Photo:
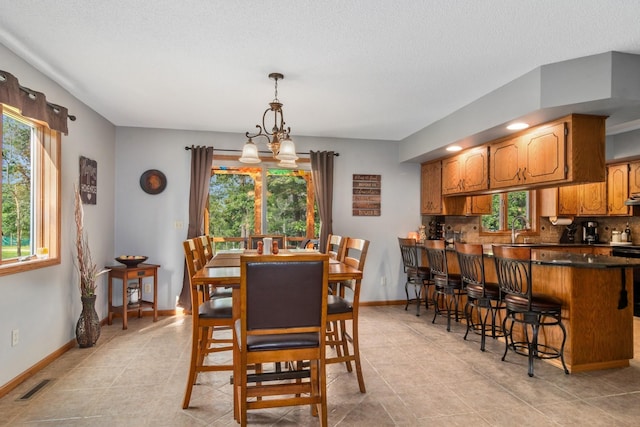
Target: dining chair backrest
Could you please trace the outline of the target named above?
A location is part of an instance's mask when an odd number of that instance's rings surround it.
[[[417,272],[419,263],[418,262],[418,254],[416,240],[411,238],[406,238],[398,237],[398,240],[401,252],[404,270],[404,272],[410,274],[414,274]]]
[[[480,244],[474,244],[455,242],[455,249],[457,254],[460,271],[461,280],[466,284],[477,285],[484,287],[485,281],[483,246]]]
[[[285,236],[281,235],[250,235],[249,238],[249,249],[257,249],[259,241],[260,243],[265,238],[272,238],[274,242],[277,241],[279,249],[285,249]]]
[[[246,323],[247,335],[256,334],[261,330],[271,330],[271,333],[282,333],[291,331],[274,331],[278,329],[303,328],[311,328],[318,333],[326,322],[325,314],[328,282],[328,256],[321,254],[301,254],[290,257],[285,257],[272,255],[254,256],[241,256],[241,310],[246,312],[246,317],[241,317]]]
[[[528,301],[528,310],[531,310],[532,292],[531,267],[531,248],[527,247],[514,247],[498,245],[493,245],[492,247],[499,287],[504,294],[516,296],[524,298]],[[510,299],[506,299],[508,308]]]
[[[194,286],[191,282],[191,278],[195,275],[197,271],[203,268],[204,264],[200,258],[200,253],[197,248],[196,239],[188,239],[183,242],[183,248],[185,257],[187,272],[191,286],[192,307],[197,308],[201,303],[205,301],[205,295],[203,287]]]
[[[344,256],[345,246],[348,238],[338,235],[330,234],[327,241],[326,253],[333,259],[338,260],[342,260]]]
[[[214,254],[213,246],[211,237],[207,235],[202,235],[195,238],[196,246],[200,255],[200,257],[205,263],[213,258]]]
[[[345,246],[343,259],[342,262],[363,272],[368,251],[370,241],[363,239],[347,237]]]

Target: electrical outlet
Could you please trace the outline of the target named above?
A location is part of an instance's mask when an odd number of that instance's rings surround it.
[[[11,333],[11,343],[12,347],[14,347],[18,344],[19,340],[19,331],[18,329],[14,329]]]
[[[144,293],[146,293],[147,294],[152,292],[152,284],[150,283],[145,283],[144,286]]]
[[[387,285],[386,284],[386,278],[385,276],[381,276],[380,280],[380,284],[383,286]]]
[[[177,229],[183,229],[183,221],[175,221],[174,224],[174,228]]]

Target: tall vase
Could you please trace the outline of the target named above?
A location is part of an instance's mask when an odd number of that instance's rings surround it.
[[[95,308],[96,295],[92,296],[81,296],[82,304],[82,310],[76,326],[76,338],[78,343],[81,348],[91,347],[95,345],[100,335],[100,321]]]

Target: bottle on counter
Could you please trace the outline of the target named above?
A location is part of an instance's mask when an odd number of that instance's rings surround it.
[[[629,222],[627,221],[625,229],[626,239],[627,242],[632,242],[632,238],[631,231],[629,224]]]

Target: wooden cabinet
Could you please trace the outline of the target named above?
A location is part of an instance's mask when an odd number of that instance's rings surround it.
[[[442,190],[441,181],[442,183],[441,172],[442,167],[440,160],[435,162],[425,163],[421,165],[421,214],[425,215],[436,214],[441,214],[443,210]]]
[[[607,214],[606,194],[607,188],[605,182],[597,182],[570,186],[556,187],[541,189],[537,191],[540,198],[540,216],[547,217],[572,216],[598,216]]]
[[[555,125],[514,138],[491,145],[491,189],[518,187],[534,184],[566,180],[565,122],[561,122]]]
[[[443,198],[442,191],[442,163],[438,161],[421,164],[421,215],[478,215],[491,213],[491,195],[475,196],[456,196]]]
[[[474,196],[467,198],[470,199],[467,204],[470,206],[469,215],[477,215],[492,214],[492,207],[493,195],[483,195],[481,196]]]
[[[604,116],[571,115],[507,138],[496,141],[490,145],[490,188],[515,190],[557,183],[605,181],[605,135]]]
[[[577,215],[578,211],[578,195],[577,186],[565,186],[561,187],[556,187],[546,188],[538,190],[538,196],[540,200],[540,216],[547,217],[553,217],[573,215]]]
[[[484,146],[468,150],[453,157],[447,158],[442,161],[442,195],[461,194],[485,190],[489,189],[488,180],[488,147]]]
[[[629,184],[629,196],[636,193],[640,193],[640,161],[634,161],[629,164],[629,174],[628,178]]]
[[[629,198],[629,166],[628,162],[623,164],[611,165],[607,166],[607,215],[629,215],[629,207],[625,205],[625,201]]]
[[[607,215],[606,192],[606,182],[599,182],[594,183],[582,184],[577,186],[578,192],[578,215],[583,216]]]

